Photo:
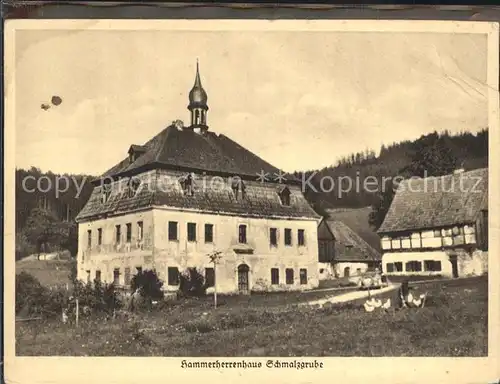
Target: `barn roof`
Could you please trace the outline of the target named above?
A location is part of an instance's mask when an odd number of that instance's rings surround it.
[[[203,133],[198,133],[189,128],[180,128],[170,125],[142,146],[133,145],[142,149],[144,153],[131,163],[128,156],[104,173],[101,178],[113,177],[137,172],[145,168],[156,168],[193,169],[210,173],[250,176],[255,180],[257,173],[266,172],[271,177],[280,170],[224,135],[208,131]],[[287,175],[287,180],[294,179],[291,175]]]
[[[325,222],[333,235],[335,239],[335,255],[334,257],[335,261],[351,261],[356,262],[377,261],[381,259],[381,254],[367,243],[367,242],[342,221],[330,219],[325,219]]]
[[[407,179],[400,183],[391,205],[381,226],[378,230],[378,234],[449,226],[474,222],[480,210],[487,209],[488,193],[488,167],[474,170],[436,177]]]

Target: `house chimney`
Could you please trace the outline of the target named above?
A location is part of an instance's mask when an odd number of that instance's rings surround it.
[[[178,120],[173,121],[172,125],[173,124],[179,131],[182,131],[184,127],[184,124],[182,120],[176,119]]]

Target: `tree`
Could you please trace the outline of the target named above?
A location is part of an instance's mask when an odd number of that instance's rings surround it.
[[[452,144],[446,135],[441,136],[436,132],[422,137],[412,144],[412,152],[410,164],[402,168],[398,176],[405,179],[415,176],[420,177],[440,176],[452,173],[455,169],[458,161],[453,152]],[[369,217],[369,224],[375,228],[378,229],[383,222],[392,202],[396,191],[397,186],[392,179],[389,185],[385,187],[378,195]]]
[[[458,160],[453,151],[453,146],[448,135],[440,135],[435,132],[431,134],[423,137],[412,145],[412,155],[410,164],[403,168],[403,173],[412,176],[425,177],[436,176],[440,176],[452,173],[457,167]]]
[[[43,209],[35,208],[31,212],[28,218],[23,232],[26,238],[32,245],[36,247],[36,251],[39,256],[42,251],[47,249],[50,244],[53,244],[58,236],[59,231],[57,219],[49,212]]]
[[[375,202],[372,206],[372,210],[369,215],[369,223],[373,228],[377,230],[382,224],[389,209],[395,194],[395,190],[396,186],[392,180],[377,194],[377,198]]]

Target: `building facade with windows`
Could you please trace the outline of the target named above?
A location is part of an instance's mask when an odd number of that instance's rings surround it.
[[[271,165],[227,137],[208,130],[207,121],[207,95],[201,84],[199,72],[197,67],[195,83],[189,95],[190,126],[184,126],[179,119],[143,145],[130,145],[123,160],[95,180],[93,193],[77,218],[79,229],[78,279],[91,281],[95,279],[127,287],[137,270],[155,270],[164,282],[164,289],[173,291],[178,289],[180,274],[195,267],[205,278],[208,285],[213,285],[215,277],[218,292],[227,293],[262,291],[311,289],[318,285],[318,251],[317,226],[320,218],[308,203],[302,192],[300,182]],[[214,272],[209,256],[212,252],[222,252],[222,257]]]
[[[378,267],[381,261],[381,254],[367,243],[364,239],[343,222],[332,217],[322,219],[318,227],[319,260],[318,271],[320,280],[344,277],[348,277],[360,275],[369,270],[373,270]]]
[[[389,210],[378,232],[381,237],[383,272],[390,275],[440,275],[450,277],[456,277],[470,275],[479,275],[487,272],[488,256],[488,168],[466,171],[458,171],[453,174],[440,177],[421,178],[404,180],[399,186]]]

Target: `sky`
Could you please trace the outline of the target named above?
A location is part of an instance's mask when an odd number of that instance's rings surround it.
[[[486,35],[473,34],[419,33],[236,31],[181,31],[24,30],[16,32],[16,75],[15,79],[16,127],[16,167],[27,168],[34,166],[57,173],[100,174],[125,157],[131,144],[143,144],[178,118],[189,124],[188,94],[193,84],[197,58],[199,62],[202,83],[208,95],[208,124],[211,131],[228,136],[275,166],[286,171],[319,169],[335,164],[340,157],[369,148],[378,151],[381,145],[419,137],[424,134],[447,129],[451,132],[477,131],[487,126]],[[40,104],[49,103],[53,95],[61,96],[62,104],[44,111]]]

